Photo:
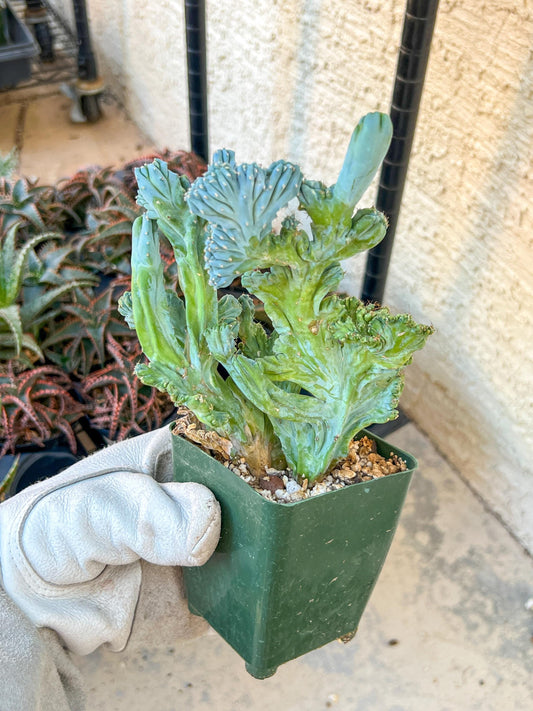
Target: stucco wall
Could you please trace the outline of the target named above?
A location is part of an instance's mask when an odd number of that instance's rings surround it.
[[[395,310],[409,310],[417,319],[434,324],[436,333],[408,371],[403,407],[525,544],[533,550],[533,480],[531,468],[533,368],[530,353],[533,340],[532,173],[530,167],[533,124],[531,39],[533,35],[533,14],[528,4],[508,0],[441,0],[431,57],[385,300]],[[309,176],[334,182],[353,125],[367,110],[388,110],[404,6],[403,0],[369,0],[350,4],[343,0],[215,1],[208,3],[210,146],[236,148],[239,159],[265,162],[282,157],[299,162]],[[139,126],[159,145],[179,148],[189,145],[182,1],[154,0],[148,3],[89,0],[93,34],[103,71]],[[350,263],[346,287],[358,294],[364,259]]]

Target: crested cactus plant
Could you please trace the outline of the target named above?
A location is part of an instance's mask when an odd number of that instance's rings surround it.
[[[350,440],[364,427],[396,417],[398,399],[403,385],[402,370],[433,329],[416,323],[409,315],[393,315],[385,308],[364,304],[355,298],[342,298],[335,294],[343,275],[339,262],[379,243],[386,231],[386,218],[373,208],[354,210],[385,156],[393,132],[388,116],[376,113],[365,116],[354,130],[337,183],[330,186],[304,179],[298,167],[282,160],[265,169],[255,164],[237,165],[233,151],[217,151],[207,173],[191,185],[185,177],[172,174],[160,159],[138,170],[139,202],[146,213],[134,223],[132,254],[132,289],[122,298],[120,309],[136,332],[149,363],[138,365],[136,372],[143,381],[169,393],[176,405],[187,406],[208,429],[227,439],[234,454],[245,456],[252,471],[260,477],[265,467],[284,459],[296,475],[312,483],[321,479],[335,463],[346,456]],[[183,300],[165,286],[159,244],[160,231],[174,248]],[[274,329],[269,334],[254,317],[252,301],[249,295],[217,297],[217,289],[228,285],[238,276],[247,291],[261,300]],[[295,203],[297,208],[275,230],[272,225],[280,212]]]

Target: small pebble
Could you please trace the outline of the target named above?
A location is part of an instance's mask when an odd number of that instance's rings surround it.
[[[259,484],[262,489],[265,489],[271,492],[274,492],[278,490],[283,490],[285,487],[283,480],[279,476],[273,475],[262,477],[259,480]]]
[[[355,478],[356,474],[353,470],[349,469],[342,469],[340,473],[340,477],[344,479],[351,479]]]
[[[292,479],[288,479],[285,485],[286,491],[290,494],[292,494],[303,489],[302,488],[296,481]]]

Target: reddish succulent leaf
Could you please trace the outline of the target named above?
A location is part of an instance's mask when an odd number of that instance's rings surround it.
[[[136,342],[130,354],[116,340],[109,336],[107,343],[107,351],[113,355],[114,362],[93,373],[84,380],[83,394],[87,401],[92,403],[91,418],[94,425],[108,431],[110,438],[120,440],[132,435],[148,431],[161,425],[173,409],[173,405],[167,396],[141,383],[132,371],[139,358],[139,348]]]
[[[14,452],[17,445],[30,444],[40,445],[60,432],[64,433],[73,451],[77,449],[71,426],[83,413],[85,408],[73,398],[69,391],[71,384],[67,375],[55,366],[46,365],[19,373],[14,372],[13,364],[9,362],[0,372],[0,438],[3,442],[0,452],[0,456],[9,451]]]

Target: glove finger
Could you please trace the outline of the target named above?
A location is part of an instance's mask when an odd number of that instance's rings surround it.
[[[187,562],[180,556],[181,562],[176,562],[176,542],[169,533],[156,539],[156,546],[153,557],[142,556],[145,560],[161,565],[174,565],[197,566],[203,565],[213,553],[219,540],[221,524],[220,506],[211,491],[201,484],[171,482],[159,485],[171,499],[188,514],[187,537],[185,547],[187,551]]]
[[[220,529],[220,509],[212,493],[205,487],[192,483],[172,483],[160,485],[147,475],[131,473],[116,472],[111,474],[90,478],[56,490],[38,500],[27,516],[22,529],[21,544],[24,554],[36,573],[46,582],[58,585],[81,583],[95,578],[108,565],[125,565],[141,558],[160,565],[200,565],[207,560],[217,543]]]

